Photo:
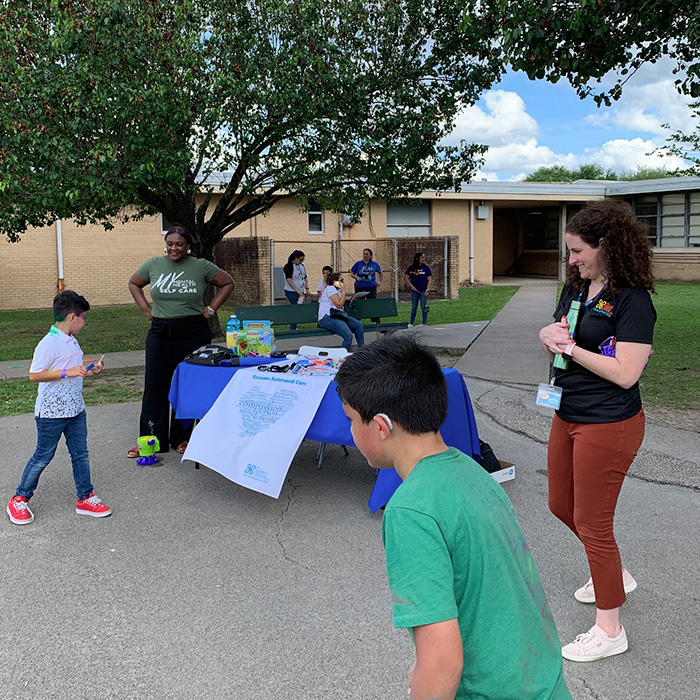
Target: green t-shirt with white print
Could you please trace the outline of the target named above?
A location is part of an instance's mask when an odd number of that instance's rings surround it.
[[[143,263],[137,271],[137,275],[149,283],[152,300],[152,314],[154,318],[173,319],[202,314],[204,310],[203,295],[207,285],[218,274],[219,268],[213,263],[202,258],[188,257],[181,263],[173,263],[168,256],[151,257]]]

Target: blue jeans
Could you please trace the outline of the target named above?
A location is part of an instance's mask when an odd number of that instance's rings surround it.
[[[420,305],[422,314],[422,323],[427,325],[427,312],[426,308],[427,304],[427,297],[422,293],[411,290],[411,309],[410,324],[414,324],[418,304],[420,301]]]
[[[84,410],[73,418],[45,418],[35,417],[37,428],[37,443],[35,451],[25,467],[16,495],[23,496],[29,500],[36,489],[41,474],[53,458],[61,436],[65,435],[66,443],[71,456],[73,473],[78,500],[88,498],[93,489],[90,479],[90,469],[87,445],[87,434],[86,413]]]
[[[318,321],[318,325],[343,338],[342,347],[349,351],[354,333],[359,348],[364,346],[364,334],[362,322],[352,317],[348,317],[347,323],[339,319],[333,318],[329,315],[325,315]]]
[[[291,304],[297,304],[299,299],[299,293],[290,291],[284,290],[285,295]],[[297,324],[290,324],[290,330],[297,330]]]

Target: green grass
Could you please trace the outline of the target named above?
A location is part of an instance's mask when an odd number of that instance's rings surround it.
[[[518,290],[517,286],[478,286],[459,289],[459,298],[452,300],[433,300],[429,298],[428,325],[436,325],[464,322],[485,321],[491,321]],[[398,303],[398,320],[408,322],[410,318],[411,303]],[[416,322],[420,324],[420,306],[417,311]]]
[[[146,334],[150,324],[141,311],[135,306],[93,308],[88,312],[86,325],[79,337],[80,344],[86,356],[100,353],[142,349],[145,345]],[[31,359],[35,347],[39,341],[47,332],[53,322],[52,312],[48,310],[33,310],[31,311],[10,311],[0,312],[0,336],[2,340],[0,347],[0,361]]]
[[[700,284],[684,282],[659,282],[653,299],[658,315],[654,340],[654,354],[641,378],[643,399],[659,405],[680,409],[700,409],[700,325],[697,321],[700,304]],[[88,322],[79,339],[86,356],[93,356],[100,353],[143,349],[149,323],[140,310],[133,307],[95,308],[89,312]],[[493,319],[518,287],[473,287],[459,289],[459,300],[430,300],[429,325],[435,325]],[[32,311],[0,312],[0,361],[25,360],[31,358],[36,344],[47,331],[52,322],[51,311]],[[125,387],[120,372],[108,372],[91,386],[86,381],[85,396],[90,405],[140,399],[141,388]],[[0,416],[32,411],[37,386],[26,381],[0,382]],[[399,303],[397,320],[408,321],[410,316],[410,303]]]
[[[658,282],[656,286],[657,294],[652,296],[657,313],[657,320],[654,331],[653,354],[640,381],[643,399],[672,408],[687,408],[700,409],[700,324],[698,320],[700,305],[700,284],[681,282]]]
[[[664,281],[656,283],[656,293],[651,296],[657,312],[657,321],[654,329],[653,354],[640,379],[640,386],[643,399],[657,405],[677,409],[700,409],[700,325],[697,320],[700,307],[700,283]],[[559,294],[564,285],[559,284]]]
[[[109,371],[96,378],[85,380],[83,393],[86,405],[90,406],[135,401],[140,401],[143,390],[143,370],[139,368]],[[26,380],[0,382],[0,417],[34,412],[34,407],[37,394],[37,384]]]

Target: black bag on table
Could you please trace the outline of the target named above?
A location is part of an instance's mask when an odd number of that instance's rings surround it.
[[[202,346],[193,352],[186,356],[184,361],[189,364],[207,366],[217,366],[224,361],[230,366],[235,366],[239,365],[239,359],[234,353],[232,349],[223,346],[212,344],[208,344]]]
[[[481,458],[476,460],[489,474],[500,470],[501,466],[499,461],[496,457],[490,445],[479,439],[480,444]]]

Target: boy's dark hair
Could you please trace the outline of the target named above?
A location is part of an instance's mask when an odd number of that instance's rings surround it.
[[[328,271],[329,273],[333,273],[333,269],[331,266],[327,265],[322,267],[322,272]]]
[[[71,290],[66,290],[56,295],[53,301],[53,312],[55,321],[63,321],[71,312],[77,315],[89,311],[90,305],[84,297]]]
[[[447,416],[447,384],[441,368],[434,355],[410,336],[393,334],[378,340],[360,349],[346,359],[336,376],[337,389],[341,399],[358,413],[366,425],[379,413],[384,413],[395,423],[407,432],[415,435],[437,431]]]

